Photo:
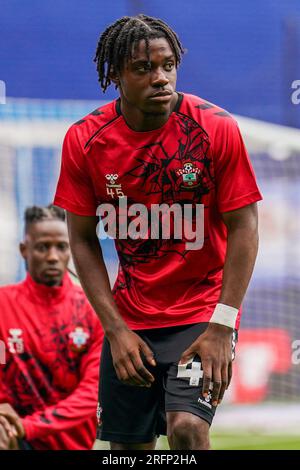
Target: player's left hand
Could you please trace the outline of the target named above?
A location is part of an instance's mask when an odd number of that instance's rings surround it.
[[[16,450],[20,447],[18,447],[17,437],[17,433],[13,425],[11,425],[7,419],[3,416],[0,415],[0,450]]]
[[[212,382],[212,405],[216,406],[221,403],[225,392],[230,383],[232,374],[232,335],[233,331],[231,328],[215,323],[209,323],[205,332],[199,336],[195,342],[187,349],[182,354],[179,364],[187,364],[191,359],[197,355],[200,357],[203,371],[203,382],[202,393],[205,399],[208,395],[209,391]]]
[[[1,404],[0,405],[0,416],[4,416],[7,420],[13,427],[16,430],[15,437],[22,438],[24,437],[25,433],[25,431],[20,417],[19,416],[9,403],[3,403]]]

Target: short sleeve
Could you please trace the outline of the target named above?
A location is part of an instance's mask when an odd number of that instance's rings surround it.
[[[237,209],[261,200],[262,196],[257,185],[255,175],[237,123],[232,117],[222,117],[222,128],[217,131],[213,153],[216,184],[216,189],[217,205],[220,212],[225,212]]]
[[[72,126],[68,131],[65,137],[63,145],[62,154],[61,169],[54,200],[54,204],[78,215],[88,216],[92,216],[96,215],[97,203],[91,180],[86,163],[84,153],[79,141],[75,126]]]

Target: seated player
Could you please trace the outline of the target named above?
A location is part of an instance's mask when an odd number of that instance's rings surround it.
[[[96,412],[100,353],[103,337],[102,329],[99,321],[80,287],[72,283],[67,270],[70,252],[67,230],[64,218],[64,211],[54,206],[28,208],[25,213],[25,239],[20,245],[20,252],[26,263],[27,275],[23,282],[0,287],[0,340],[4,341],[6,346],[6,363],[0,366],[0,449],[18,448],[45,450],[83,450],[91,449],[96,436]]]

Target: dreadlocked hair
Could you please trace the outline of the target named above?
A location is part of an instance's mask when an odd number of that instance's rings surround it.
[[[31,224],[46,220],[54,220],[65,221],[65,214],[64,210],[56,206],[50,204],[46,207],[42,207],[36,206],[28,207],[25,211],[24,217],[25,221],[25,233],[27,233],[28,229]]]
[[[111,83],[110,75],[112,71],[119,73],[124,61],[132,58],[132,54],[141,40],[145,41],[147,55],[149,58],[149,40],[163,37],[167,39],[174,53],[176,62],[176,67],[180,64],[182,55],[184,51],[183,47],[177,35],[166,23],[159,19],[141,14],[133,17],[125,16],[113,23],[103,32],[99,39],[94,59],[98,73],[98,80],[104,93]]]

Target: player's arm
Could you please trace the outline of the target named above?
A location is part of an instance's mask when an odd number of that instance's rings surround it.
[[[240,308],[252,274],[258,250],[258,225],[257,204],[255,203],[233,211],[223,213],[222,217],[227,229],[227,249],[223,275],[222,290],[219,302],[236,308]]]
[[[119,313],[112,294],[108,276],[96,230],[98,218],[91,216],[79,216],[67,211],[67,219],[70,243],[75,266],[83,288],[92,306],[99,317],[106,336],[110,343],[114,366],[119,379],[131,385],[150,386],[154,379],[151,373],[147,370],[142,361],[141,356],[142,352],[149,364],[155,365],[153,354],[145,342],[137,335],[129,329]]]
[[[227,248],[223,276],[222,289],[219,303],[239,310],[253,271],[258,247],[258,230],[257,207],[255,203],[233,211],[223,213],[222,217],[227,229]],[[207,396],[211,382],[213,382],[212,402],[214,406],[220,403],[231,379],[232,361],[231,341],[233,329],[218,323],[210,322],[207,330],[182,354],[181,363],[185,363],[197,354],[201,357],[203,372],[203,395]]]

